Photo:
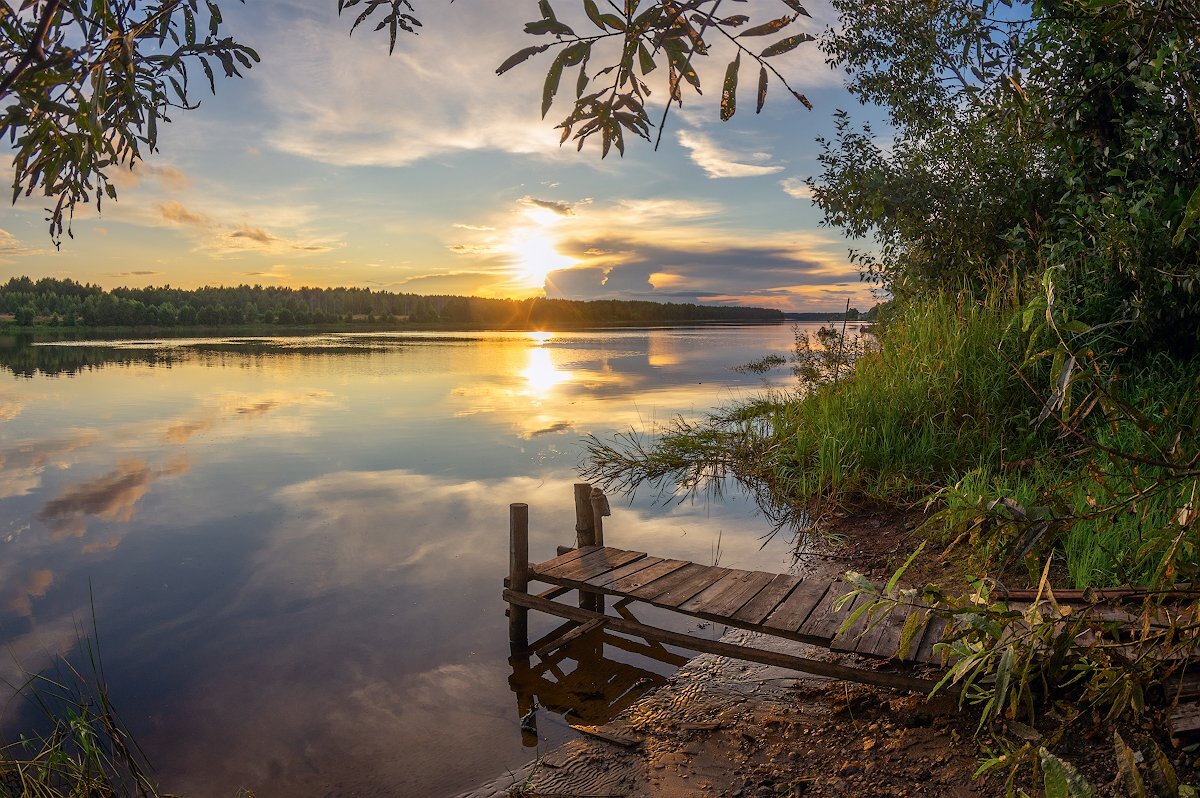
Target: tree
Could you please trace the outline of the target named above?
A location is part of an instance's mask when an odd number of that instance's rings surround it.
[[[6,70],[0,84],[0,134],[15,146],[13,197],[45,195],[50,235],[57,247],[65,230],[69,237],[75,205],[118,196],[109,177],[113,169],[130,168],[157,148],[159,128],[174,112],[196,109],[196,82],[215,93],[218,72],[238,78],[260,60],[255,50],[222,33],[223,18],[216,0],[160,0],[148,4],[137,0],[23,0],[15,13],[7,3],[0,25],[0,58]],[[755,101],[761,111],[771,77],[809,108],[808,100],[790,87],[772,60],[815,37],[787,29],[807,12],[798,0],[768,0],[781,16],[719,15],[723,0],[620,0],[564,0],[581,20],[572,26],[557,15],[549,0],[538,0],[539,17],[523,29],[540,43],[519,50],[497,67],[500,75],[536,55],[552,51],[542,96],[542,115],[549,113],[566,73],[574,71],[572,109],[560,125],[563,143],[572,138],[579,146],[598,133],[603,156],[614,146],[623,153],[626,131],[648,140],[655,125],[645,107],[649,76],[665,61],[657,76],[671,100],[681,105],[686,84],[699,94],[702,86],[693,62],[721,42],[735,54],[726,71],[721,94],[721,117],[726,120],[736,111],[738,79],[743,59],[759,66]],[[421,26],[413,0],[338,0],[337,11],[354,15],[351,33],[368,20],[389,34],[389,53],[395,49],[399,32],[415,34]]]
[[[1136,342],[1171,340],[1177,345],[1195,349],[1200,318],[1200,137],[1200,52],[1196,23],[1200,10],[1197,0],[1115,3],[1104,0],[1049,0],[1024,8],[982,0],[934,0],[916,5],[895,0],[873,3],[868,15],[852,0],[835,0],[844,25],[821,40],[830,62],[848,72],[848,87],[861,101],[884,107],[896,135],[886,150],[867,127],[855,127],[846,111],[839,114],[835,139],[823,142],[822,174],[810,184],[828,222],[859,236],[874,235],[880,251],[857,256],[866,274],[900,296],[946,285],[983,288],[1000,279],[1058,270],[1066,295],[1089,323],[1127,322]]]

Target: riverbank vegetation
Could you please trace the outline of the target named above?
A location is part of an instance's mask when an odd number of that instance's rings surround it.
[[[1022,664],[1021,685],[1044,696],[1069,682],[1125,685],[1090,697],[1123,714],[1145,712],[1141,691],[1175,668],[1146,627],[1121,657],[1069,637],[1046,639],[1010,634],[1022,617],[978,609],[991,588],[1027,584],[1044,588],[1194,584],[1200,564],[1200,526],[1195,522],[1200,470],[1200,96],[1195,0],[1119,3],[1085,0],[1019,5],[950,0],[921,4],[886,2],[865,10],[849,0],[834,0],[843,25],[820,42],[831,64],[844,70],[855,97],[886,112],[888,142],[841,111],[810,188],[828,223],[876,244],[853,254],[865,274],[894,298],[873,347],[841,379],[808,381],[798,390],[727,409],[700,425],[676,422],[651,441],[636,435],[591,443],[590,475],[603,482],[633,485],[647,481],[690,490],[719,475],[732,475],[780,502],[800,506],[813,519],[866,502],[925,509],[923,558],[957,563],[977,598],[956,603],[959,618],[988,629],[962,630],[957,653],[986,652],[952,677],[973,685],[975,698],[1009,721],[1033,718],[1029,694],[1007,688],[1014,661]],[[1171,645],[1194,638],[1194,603],[1167,626]],[[1129,617],[1152,618],[1154,598]],[[1040,767],[1036,744],[1020,760]]]

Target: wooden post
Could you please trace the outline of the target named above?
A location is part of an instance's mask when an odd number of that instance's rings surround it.
[[[577,547],[600,545],[596,537],[596,528],[591,499],[593,489],[591,483],[574,483],[574,493],[576,512],[576,535]],[[597,593],[592,593],[580,590],[578,600],[579,607],[594,612],[603,612],[602,596]]]
[[[598,488],[591,488],[589,499],[592,511],[595,545],[604,546],[603,517],[611,515],[609,503],[602,489]]]
[[[528,505],[524,503],[512,503],[510,507],[510,560],[509,585],[511,590],[523,594],[528,593],[529,571],[528,525]],[[510,602],[509,611],[509,628],[510,644],[523,648],[528,645],[528,610]]]
[[[574,483],[574,491],[576,514],[576,536],[577,547],[581,548],[585,546],[597,545],[595,538],[595,527],[591,502],[592,487],[590,483]]]

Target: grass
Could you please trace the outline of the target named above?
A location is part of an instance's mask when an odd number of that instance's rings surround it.
[[[61,657],[52,673],[30,674],[24,684],[14,687],[11,702],[30,704],[41,718],[38,732],[21,735],[15,742],[0,745],[0,795],[4,798],[164,798],[151,779],[145,757],[125,727],[110,700],[97,649],[87,638],[80,640],[85,663],[80,669]]]
[[[751,489],[778,519],[813,518],[866,501],[901,506],[927,505],[932,514],[923,531],[939,551],[957,549],[965,569],[1007,578],[1040,571],[1037,562],[1052,554],[1061,562],[1058,571],[1072,586],[1149,585],[1193,577],[1200,554],[1194,521],[1198,471],[1188,458],[1200,450],[1200,363],[1178,363],[1162,357],[1139,359],[1117,350],[1097,355],[1091,340],[1075,339],[1078,366],[1063,368],[1051,325],[1029,324],[1047,314],[1008,304],[940,294],[909,305],[880,333],[880,345],[859,355],[850,378],[803,386],[793,393],[764,396],[694,423],[678,420],[649,436],[631,432],[610,441],[590,440],[586,477],[627,491],[645,484],[673,494],[701,490],[731,478]],[[1056,385],[1070,394],[1056,413],[1039,420]]]

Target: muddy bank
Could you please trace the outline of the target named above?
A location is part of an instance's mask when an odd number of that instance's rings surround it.
[[[803,676],[791,671],[704,654],[688,662],[668,683],[610,722],[524,767],[458,798],[557,798],[729,796],[736,798],[764,798],[782,796],[966,796],[986,793],[971,777],[977,763],[971,720],[958,713],[952,703]],[[724,640],[810,657],[833,657],[814,647],[732,629]]]

